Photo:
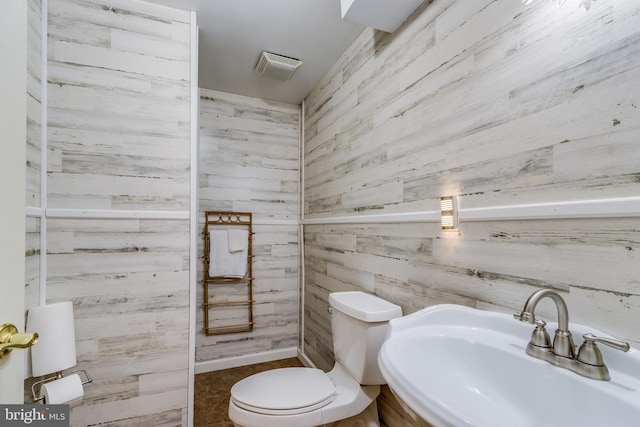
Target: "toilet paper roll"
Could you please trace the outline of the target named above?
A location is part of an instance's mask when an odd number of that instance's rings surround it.
[[[32,366],[32,375],[36,377],[59,372],[70,368],[76,365],[76,352],[73,307],[71,301],[40,306],[29,309],[27,320],[27,330],[39,333],[38,343],[31,348]]]
[[[67,403],[73,406],[79,404],[82,400],[84,392],[82,382],[78,374],[74,374],[43,384],[40,391],[40,396],[44,398],[44,404],[60,404]]]

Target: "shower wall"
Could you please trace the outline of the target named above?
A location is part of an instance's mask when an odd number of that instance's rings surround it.
[[[306,98],[305,131],[305,216],[309,219],[364,214],[390,214],[439,210],[439,196],[458,195],[461,207],[474,208],[632,197],[640,193],[640,113],[640,8],[635,1],[598,0],[586,11],[571,0],[559,8],[555,2],[538,1],[527,6],[512,0],[453,1],[437,0],[426,2],[394,35],[366,29]],[[443,232],[437,223],[319,224],[305,226],[305,353],[319,366],[327,370],[333,363],[329,315],[325,311],[329,291],[361,289],[400,304],[406,314],[434,304],[453,303],[508,313],[521,308],[528,295],[540,287],[558,290],[567,301],[571,321],[588,324],[625,339],[640,342],[637,319],[640,314],[639,262],[640,234],[637,218],[551,218],[545,219],[462,222],[459,232]],[[388,425],[411,425],[388,392],[377,402]],[[542,317],[554,321],[557,315],[551,303],[540,308]]]
[[[299,206],[299,106],[280,103],[204,89],[200,89],[199,195],[200,209],[200,231],[204,230],[204,211],[236,211],[253,213],[253,232],[254,318],[255,324],[253,332],[206,336],[202,330],[204,325],[203,298],[203,263],[198,262],[196,363],[202,363],[231,357],[286,350],[295,354],[298,332],[298,230],[297,221]],[[209,309],[212,325],[234,324],[247,321],[247,307],[235,307],[229,310]],[[209,293],[219,300],[239,300],[247,297],[245,286],[212,285]],[[199,234],[199,255],[203,256],[203,238]]]
[[[86,385],[83,403],[71,410],[71,425],[187,425],[189,300],[190,102],[190,13],[137,1],[111,0],[49,0],[48,4],[47,155],[46,302],[73,301],[79,369],[86,369],[95,381]],[[28,194],[38,206],[38,190],[35,178],[28,185]],[[37,225],[28,223],[28,236],[37,235]],[[38,148],[34,141],[28,150],[36,160]],[[27,246],[38,252],[35,236]],[[35,159],[29,176],[37,176]],[[37,305],[37,298],[29,297],[28,305]],[[37,274],[28,274],[30,288]]]

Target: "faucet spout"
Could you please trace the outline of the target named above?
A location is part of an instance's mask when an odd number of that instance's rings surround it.
[[[526,302],[522,311],[513,315],[515,318],[526,323],[535,323],[535,309],[538,303],[544,298],[549,297],[555,304],[557,309],[558,323],[558,328],[555,332],[555,336],[553,342],[553,353],[558,356],[573,359],[575,356],[575,347],[569,327],[568,310],[565,302],[561,296],[556,291],[549,289],[541,289],[531,294]],[[534,352],[537,350],[533,349],[530,351]]]
[[[553,300],[557,308],[558,324],[558,329],[565,332],[569,332],[568,323],[568,310],[565,302],[561,296],[555,291],[548,289],[540,289],[532,294],[526,301],[521,314],[522,318],[518,320],[528,323],[535,323],[535,309],[537,305],[543,298],[548,297]]]

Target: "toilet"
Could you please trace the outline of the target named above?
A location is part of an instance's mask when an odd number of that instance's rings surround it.
[[[317,426],[346,427],[380,427],[375,399],[380,391],[380,385],[386,383],[378,367],[377,356],[386,334],[388,321],[402,315],[401,307],[367,293],[357,291],[330,293],[329,298],[335,360],[334,366],[328,374],[316,368],[280,368],[256,374],[239,381],[232,387],[229,408],[229,417],[237,427],[313,427]]]

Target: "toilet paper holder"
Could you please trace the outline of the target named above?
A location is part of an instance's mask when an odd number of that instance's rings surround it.
[[[31,388],[32,394],[32,398],[34,403],[44,400],[44,396],[37,397],[41,388],[45,383],[61,379],[66,376],[82,372],[86,378],[80,384],[84,385],[92,382],[93,380],[89,375],[86,370],[80,369],[69,372],[64,375],[60,371],[55,375],[36,382],[32,384]],[[36,386],[39,386],[37,393],[36,391]]]

